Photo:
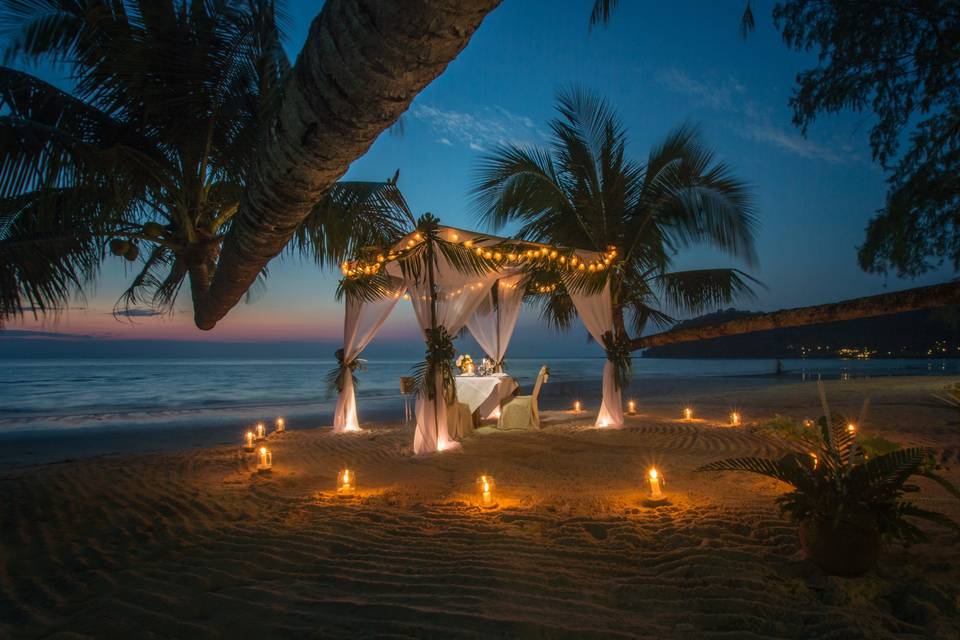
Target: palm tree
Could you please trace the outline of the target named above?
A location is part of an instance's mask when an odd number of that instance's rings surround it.
[[[605,101],[583,90],[575,89],[558,94],[558,117],[549,124],[554,136],[549,149],[505,145],[482,160],[473,191],[478,216],[494,230],[517,222],[520,238],[602,252],[615,248],[618,256],[606,273],[610,283],[617,341],[626,341],[628,320],[635,336],[641,334],[649,322],[663,326],[673,322],[670,312],[697,313],[751,293],[752,278],[735,268],[674,270],[675,254],[698,244],[718,249],[751,265],[755,262],[754,237],[756,222],[747,185],[733,177],[727,165],[715,161],[694,127],[684,125],[669,133],[642,164],[626,158],[626,130]],[[573,307],[564,286],[530,290],[541,301],[543,317],[559,328],[567,328],[573,317]]]
[[[223,240],[232,228],[258,150],[281,102],[290,67],[282,48],[278,13],[272,0],[185,2],[74,3],[63,0],[40,0],[29,3],[9,3],[0,15],[0,24],[12,37],[5,56],[32,62],[52,60],[70,68],[74,89],[68,93],[24,72],[0,67],[0,302],[0,318],[30,310],[41,313],[64,306],[71,296],[95,276],[108,251],[140,266],[117,306],[119,313],[144,304],[161,311],[171,309],[184,281],[189,281],[194,305],[200,304],[216,266]],[[310,255],[320,263],[340,260],[366,244],[389,242],[413,221],[393,180],[382,183],[340,183],[329,190],[289,232],[296,239],[289,251]]]

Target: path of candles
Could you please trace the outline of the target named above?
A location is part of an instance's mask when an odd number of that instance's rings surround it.
[[[622,431],[589,429],[591,417],[547,412],[540,432],[477,433],[459,451],[421,458],[409,456],[412,427],[385,425],[346,435],[288,425],[288,432],[267,439],[275,460],[272,474],[256,474],[257,456],[240,451],[242,430],[235,445],[172,454],[111,456],[0,473],[0,637],[365,637],[528,637],[829,638],[956,637],[960,630],[960,547],[954,537],[929,527],[934,543],[889,550],[877,572],[855,581],[825,577],[800,558],[794,527],[779,518],[771,500],[784,489],[773,481],[744,474],[695,474],[696,466],[725,456],[778,455],[779,446],[740,427],[677,423],[675,407],[656,417],[642,406]],[[669,505],[652,509],[641,506],[651,465],[662,475]],[[953,414],[926,413],[942,447],[960,445]],[[922,400],[888,405],[871,423],[891,432]],[[482,473],[495,477],[494,510],[480,509],[476,480]],[[337,471],[348,466],[355,473],[356,496],[336,497]],[[924,486],[924,500],[958,518],[956,504]],[[756,414],[762,402],[739,399]],[[907,441],[932,438],[916,432]]]

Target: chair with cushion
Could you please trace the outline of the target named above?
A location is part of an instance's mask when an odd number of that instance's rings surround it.
[[[539,371],[531,396],[515,396],[504,400],[501,404],[498,422],[498,429],[538,429],[540,425],[537,401],[541,386],[549,378],[548,369],[544,364]]]
[[[472,434],[474,429],[473,418],[468,405],[462,402],[455,401],[447,404],[447,426],[448,434],[452,439],[459,440]]]

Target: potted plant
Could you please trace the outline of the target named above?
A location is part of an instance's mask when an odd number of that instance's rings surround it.
[[[791,485],[794,489],[776,499],[781,511],[797,523],[801,545],[808,558],[829,574],[852,577],[865,573],[876,565],[882,536],[908,543],[927,539],[922,531],[910,522],[910,518],[924,519],[960,531],[960,526],[945,515],[919,507],[903,498],[906,493],[919,491],[918,487],[906,483],[911,476],[925,477],[941,485],[959,499],[960,492],[944,478],[936,474],[932,457],[923,448],[907,448],[868,457],[858,445],[856,432],[841,415],[834,414],[831,420],[822,417],[814,428],[817,432],[817,451],[789,453],[778,460],[751,457],[722,460],[701,467],[696,471],[747,471],[771,477]]]

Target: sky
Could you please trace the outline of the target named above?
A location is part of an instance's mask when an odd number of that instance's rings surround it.
[[[862,273],[855,260],[868,218],[884,203],[885,175],[871,159],[868,143],[871,115],[848,113],[821,117],[804,137],[792,124],[788,102],[797,72],[816,64],[815,55],[787,50],[770,19],[772,3],[754,2],[757,30],[744,42],[737,31],[743,0],[661,3],[624,0],[608,27],[587,31],[592,0],[507,0],[488,16],[460,56],[415,99],[404,117],[403,133],[384,132],[366,154],[354,162],[344,179],[386,180],[399,168],[399,185],[416,216],[431,211],[448,225],[477,228],[468,193],[480,159],[502,142],[547,145],[557,90],[578,84],[607,98],[628,127],[628,154],[641,160],[671,129],[685,123],[696,123],[716,155],[752,186],[760,228],[757,237],[759,264],[747,271],[765,284],[755,298],[736,302],[737,309],[768,310],[821,303],[944,281],[953,275],[943,270],[910,281]],[[78,336],[104,344],[117,340],[334,344],[342,337],[342,306],[333,299],[339,274],[293,258],[271,263],[266,293],[253,303],[239,305],[209,333],[193,327],[189,296],[184,296],[173,316],[115,319],[110,311],[132,274],[121,257],[108,260],[94,289],[55,318],[7,323],[6,338],[41,341],[51,338],[21,332]],[[561,339],[540,324],[533,310],[523,314],[513,343],[523,352],[592,353],[580,327]],[[401,304],[383,328],[371,349],[421,344],[411,309]],[[314,3],[290,2],[291,25],[286,46],[292,59],[300,49],[316,9]],[[677,268],[744,266],[715,251],[696,249],[677,255]]]

